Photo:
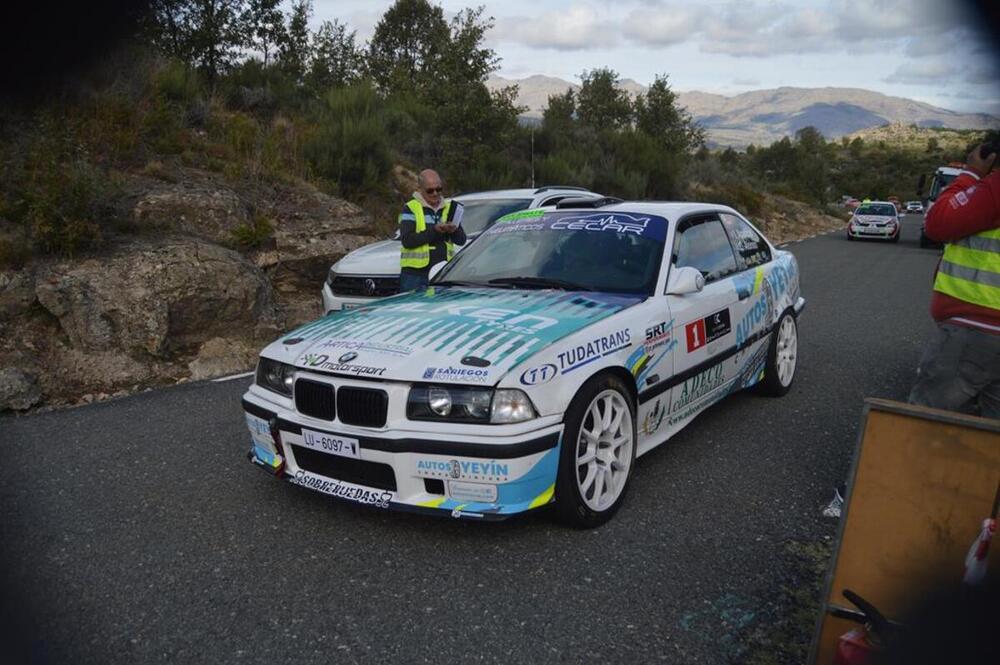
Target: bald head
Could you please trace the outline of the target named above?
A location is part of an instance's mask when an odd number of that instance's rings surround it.
[[[432,169],[423,169],[418,175],[418,187],[423,190],[429,187],[437,187],[441,185],[441,179],[438,173]]]
[[[442,182],[438,173],[431,169],[425,169],[418,174],[418,187],[426,202],[436,209],[440,205],[442,198]]]

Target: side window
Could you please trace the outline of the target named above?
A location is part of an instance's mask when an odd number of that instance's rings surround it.
[[[707,282],[717,280],[737,272],[737,265],[730,242],[720,220],[714,217],[683,221],[679,224],[677,238],[675,242],[673,262],[678,267],[690,266],[699,270]]]
[[[554,196],[543,201],[539,206],[554,206],[559,202],[566,198],[566,196]]]
[[[771,260],[771,252],[765,240],[749,225],[739,217],[722,213],[720,216],[731,239],[740,264],[739,269],[744,270],[764,264]]]

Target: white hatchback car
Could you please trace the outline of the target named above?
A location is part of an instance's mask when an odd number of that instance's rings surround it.
[[[864,239],[881,239],[893,242],[898,242],[900,234],[900,222],[897,209],[894,203],[886,201],[868,201],[863,203],[854,211],[847,228],[847,240]]]
[[[254,382],[241,401],[250,433],[249,460],[282,479],[332,496],[372,506],[482,520],[498,519],[554,503],[563,519],[578,526],[595,526],[609,519],[620,507],[638,457],[667,440],[706,408],[732,393],[757,384],[768,394],[783,395],[792,387],[797,361],[797,318],[806,303],[799,293],[799,269],[793,254],[777,249],[732,208],[700,203],[620,203],[523,211],[503,217],[432,278],[430,287],[328,315],[281,337],[261,352]]]
[[[400,241],[396,238],[369,244],[347,254],[332,266],[322,289],[323,313],[361,306],[379,298],[397,294],[399,290],[400,258]],[[533,189],[517,189],[490,191],[458,195],[453,199],[462,203],[464,208],[463,224],[469,242],[501,217],[509,213],[527,209],[554,205],[568,198],[599,199],[601,195],[579,187],[561,186],[549,186]],[[465,246],[458,246],[455,251],[461,251]]]

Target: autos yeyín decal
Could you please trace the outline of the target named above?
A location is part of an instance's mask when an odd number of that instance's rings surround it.
[[[443,497],[423,502],[419,506],[452,511],[452,515],[473,517],[488,514],[514,514],[545,505],[553,500],[555,482],[561,443],[554,448],[540,454],[530,469],[514,480],[500,483],[472,483],[465,480],[452,478],[445,481],[449,484],[449,490],[453,489],[452,485],[457,484],[458,492],[452,491],[452,496]],[[495,487],[496,495],[495,500],[487,501],[475,500],[477,492],[471,485],[480,485],[479,492],[488,492],[487,496],[492,496],[492,488]],[[474,460],[488,465],[490,461]],[[456,494],[467,498],[455,498]]]
[[[454,367],[460,367],[462,358],[475,357],[491,378],[499,377],[511,367],[557,340],[642,301],[643,297],[608,294],[455,287],[427,289],[390,298],[366,307],[327,317],[296,330],[293,334],[313,343],[294,362],[301,367],[326,345],[341,341],[363,341],[367,344],[388,348],[409,349],[413,357],[429,350],[446,356]]]
[[[763,277],[758,295],[737,326],[736,337],[736,344],[737,348],[743,347],[757,331],[761,331],[770,326],[773,320],[774,298],[772,287],[768,278]]]

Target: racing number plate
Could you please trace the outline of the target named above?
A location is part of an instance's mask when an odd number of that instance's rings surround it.
[[[360,459],[360,450],[359,441],[353,438],[314,431],[302,428],[302,442],[304,446],[326,453],[341,456]]]

